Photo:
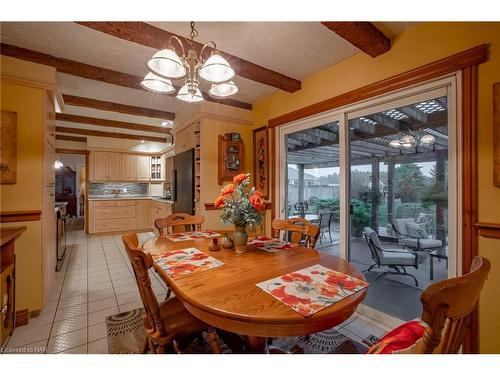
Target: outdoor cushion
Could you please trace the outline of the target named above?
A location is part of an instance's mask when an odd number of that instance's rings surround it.
[[[428,237],[427,233],[425,229],[425,224],[409,223],[407,223],[406,226],[407,228],[407,232],[409,236],[420,238],[426,238]]]
[[[383,255],[380,260],[382,265],[406,265],[410,266],[415,264],[415,255],[408,253],[403,252],[399,253],[395,253],[391,252],[383,251]],[[395,249],[390,249],[393,251]],[[405,250],[400,250],[403,251]]]
[[[402,238],[401,241],[407,246],[416,249],[418,245],[417,242],[418,241],[420,242],[420,246],[419,249],[431,249],[438,248],[442,247],[442,243],[440,240],[427,238],[418,240],[417,239],[409,238]]]
[[[411,321],[403,324],[385,334],[376,344],[369,348],[367,354],[391,354],[408,348],[416,343],[416,342],[423,337],[425,330],[425,326],[418,321]]]
[[[413,224],[415,224],[415,220],[412,218],[407,218],[403,219],[395,219],[394,221],[394,225],[399,233],[403,235],[408,235],[407,229],[407,225],[408,223]]]

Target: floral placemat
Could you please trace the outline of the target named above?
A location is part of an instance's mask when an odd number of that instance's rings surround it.
[[[307,268],[256,284],[260,288],[304,316],[307,317],[367,287],[369,283],[337,271],[332,270],[321,265],[317,264]]]
[[[157,254],[152,254],[153,259],[167,274],[173,278],[191,274],[195,272],[215,268],[224,265],[224,263],[210,256],[195,248],[185,248],[187,249],[175,250]]]
[[[165,234],[164,237],[174,242],[189,241],[189,240],[198,239],[218,237],[222,235],[221,234],[214,231],[206,230],[201,230],[203,231],[182,232],[169,234]]]
[[[248,244],[266,252],[278,252],[280,251],[296,247],[299,245],[288,242],[284,242],[278,239],[265,236],[258,236],[248,242]]]

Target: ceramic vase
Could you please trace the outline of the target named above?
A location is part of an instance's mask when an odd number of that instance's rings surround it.
[[[246,227],[235,226],[235,231],[233,235],[233,240],[236,254],[237,253],[242,253],[246,252],[247,249],[248,235],[246,231]]]

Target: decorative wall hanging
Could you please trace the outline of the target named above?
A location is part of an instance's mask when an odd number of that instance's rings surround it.
[[[493,162],[493,171],[494,175],[493,180],[495,186],[500,187],[500,82],[498,82],[493,85],[493,150],[493,155],[494,153]]]
[[[253,130],[253,156],[254,178],[254,184],[257,189],[263,193],[266,199],[269,199],[269,152],[268,137],[267,126],[266,126]]]
[[[223,135],[218,135],[218,181],[219,185],[223,183],[224,180],[232,180],[233,177],[244,172],[244,144],[239,133],[226,133]]]
[[[1,133],[0,142],[0,184],[16,184],[17,170],[17,113],[9,111],[1,110],[0,135]]]

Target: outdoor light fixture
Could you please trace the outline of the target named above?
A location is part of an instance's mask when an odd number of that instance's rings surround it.
[[[200,103],[205,100],[199,88],[200,78],[212,84],[209,94],[215,98],[222,99],[238,93],[238,88],[232,80],[235,75],[235,71],[221,54],[217,50],[216,44],[212,41],[207,42],[201,49],[198,55],[193,40],[198,36],[198,32],[195,28],[195,23],[191,22],[190,40],[184,39],[190,45],[186,55],[184,45],[180,38],[174,35],[169,38],[167,46],[154,54],[147,64],[149,71],[141,85],[150,91],[167,94],[176,91],[170,80],[184,79],[185,83],[178,91],[176,98],[182,101],[190,103]],[[173,45],[175,40],[183,53],[178,54]],[[207,48],[213,48],[208,57],[204,58],[204,53]]]
[[[389,144],[392,147],[396,148],[409,150],[414,148],[418,146],[423,146],[427,147],[433,145],[435,142],[435,137],[430,134],[426,134],[420,137],[409,129],[408,132],[403,134],[400,139],[391,140]]]

